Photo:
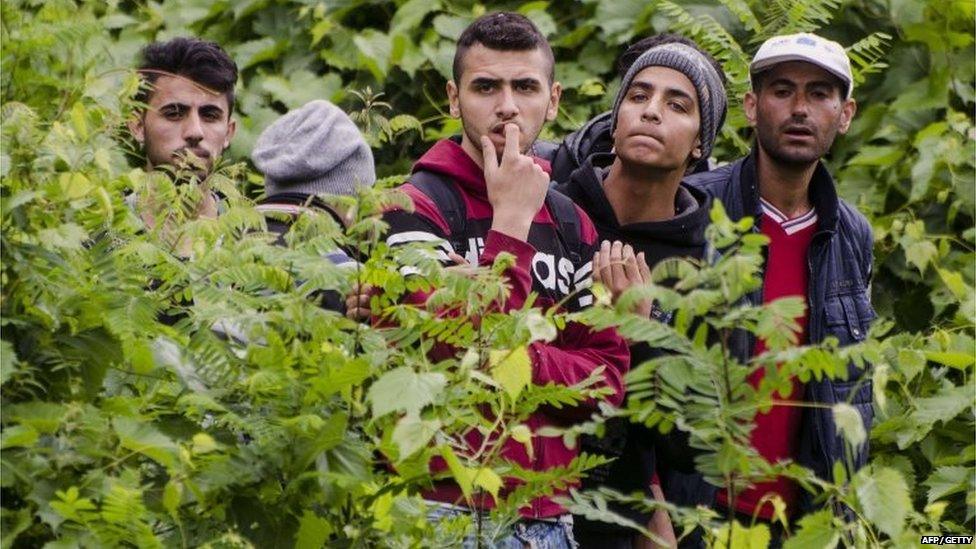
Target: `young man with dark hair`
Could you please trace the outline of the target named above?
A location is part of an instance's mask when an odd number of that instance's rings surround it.
[[[611,134],[611,110],[595,116],[585,123],[582,128],[570,134],[559,144],[538,142],[535,152],[551,161],[552,169],[552,180],[562,183],[568,180],[571,173],[581,165],[585,159],[594,154],[611,152],[613,141]],[[618,58],[617,67],[618,76],[622,79],[636,59],[647,50],[666,43],[679,43],[695,49],[702,53],[710,64],[721,77],[723,86],[727,83],[725,74],[717,60],[705,52],[693,41],[681,35],[669,33],[661,33],[640,40],[629,46],[625,52]],[[708,170],[708,161],[694,164],[694,172]]]
[[[705,229],[709,223],[710,202],[706,193],[681,183],[685,175],[706,162],[727,111],[723,72],[712,58],[683,39],[666,36],[648,40],[656,45],[629,60],[609,120],[613,151],[593,154],[558,188],[583,207],[593,220],[602,243],[593,263],[594,279],[606,285],[615,299],[630,287],[649,283],[651,269],[660,261],[673,257],[706,258]],[[655,472],[660,467],[662,480],[671,480],[670,471],[677,471],[691,478],[694,473],[690,450],[680,436],[665,438],[646,428],[618,420],[609,421],[604,438],[584,438],[582,450],[616,459],[583,487],[606,486],[623,493],[642,491],[649,497],[662,498],[651,482]],[[582,547],[628,549],[641,543],[627,527],[577,517],[575,530]],[[666,541],[674,542],[674,535],[665,512],[645,513],[613,504],[613,510],[644,526]],[[662,354],[644,343],[631,346],[632,366]],[[642,303],[635,313],[667,323],[669,315],[650,303]],[[678,501],[686,505],[710,502],[711,492],[697,501]]]
[[[733,221],[749,215],[757,220],[757,230],[770,238],[762,287],[749,297],[754,305],[789,296],[802,297],[808,306],[799,319],[798,344],[817,343],[834,336],[843,346],[863,340],[875,315],[870,302],[873,240],[870,224],[855,208],[838,198],[833,180],[821,161],[838,135],[846,133],[857,108],[852,96],[853,80],[850,64],[843,46],[815,35],[804,33],[771,38],[761,45],[750,66],[753,88],[744,98],[745,114],[757,137],[752,153],[730,165],[689,178],[688,183],[722,200]],[[821,478],[832,478],[834,463],[841,462],[850,473],[867,463],[867,441],[851,455],[838,434],[831,407],[836,402],[849,402],[858,410],[867,431],[873,418],[871,378],[852,365],[846,380],[818,379],[804,384],[795,379],[792,395],[783,400],[799,400],[815,405],[807,408],[774,405],[769,412],[757,414],[751,439],[759,454],[770,462],[791,459],[815,471]],[[765,496],[776,495],[786,504],[788,516],[794,519],[811,508],[811,496],[789,480],[782,478],[754,485],[737,497],[733,509],[745,518],[773,519],[773,507]],[[765,350],[764,342],[738,332],[732,346],[744,361]],[[763,376],[760,369],[748,381],[757,385]],[[731,505],[723,493],[719,493],[719,505]]]
[[[236,122],[232,117],[234,102],[234,89],[238,76],[237,67],[221,47],[214,43],[194,38],[176,38],[166,42],[150,44],[142,50],[142,61],[138,70],[144,81],[144,86],[136,98],[146,106],[128,123],[132,135],[143,147],[148,168],[152,169],[164,165],[191,169],[201,179],[205,178],[215,161],[230,144],[236,129]]]
[[[564,301],[571,311],[590,305],[590,260],[596,251],[596,233],[588,217],[565,197],[549,190],[548,164],[527,154],[545,122],[556,116],[561,86],[553,80],[553,57],[546,39],[526,17],[512,13],[493,13],[477,19],[459,38],[454,78],[446,84],[451,116],[462,119],[462,136],[438,142],[416,163],[410,181],[401,188],[413,201],[413,211],[392,210],[383,217],[390,224],[387,243],[432,242],[448,257],[464,256],[471,264],[490,266],[501,252],[515,256],[514,264],[504,272],[512,287],[508,297],[498,305],[503,310],[519,309],[530,298],[542,309]],[[586,379],[603,367],[603,385],[612,390],[607,401],[619,405],[623,395],[622,377],[630,361],[627,347],[614,330],[596,330],[570,322],[551,343],[535,342],[529,346],[533,383],[571,385]],[[499,543],[504,546],[572,547],[571,516],[550,497],[538,497],[521,510],[524,519],[516,523],[513,535]],[[502,453],[516,465],[539,471],[567,465],[577,454],[557,437],[533,436],[533,452],[513,440],[506,442]],[[565,426],[586,417],[596,409],[596,403],[587,401],[574,408],[542,408],[526,422],[533,432],[550,425]],[[426,497],[435,502],[435,513],[467,513],[459,486],[450,481],[438,482]],[[483,435],[475,430],[467,437],[472,449],[483,444]],[[473,503],[481,510],[494,505],[489,496]],[[410,302],[424,302],[427,295],[415,294],[408,297]]]

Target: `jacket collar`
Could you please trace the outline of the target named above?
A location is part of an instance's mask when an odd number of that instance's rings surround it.
[[[839,200],[833,179],[823,162],[819,161],[811,179],[808,192],[810,200],[817,212],[820,231],[835,232],[838,218]],[[757,166],[758,147],[754,147],[748,156],[744,158],[740,173],[740,180],[742,199],[742,203],[745,209],[743,214],[752,216],[758,220],[761,216],[760,196]]]

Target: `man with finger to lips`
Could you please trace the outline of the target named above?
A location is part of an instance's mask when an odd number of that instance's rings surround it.
[[[454,63],[454,78],[446,83],[451,115],[462,120],[462,135],[437,142],[414,166],[411,181],[400,187],[413,203],[413,212],[395,208],[383,215],[390,228],[385,239],[391,247],[419,241],[434,244],[445,264],[455,263],[459,255],[472,265],[491,265],[500,252],[514,255],[514,264],[503,272],[511,287],[508,296],[497,305],[501,311],[519,309],[533,293],[535,306],[545,309],[562,302],[571,312],[591,304],[591,259],[597,250],[596,231],[586,214],[564,197],[559,197],[573,215],[577,235],[562,234],[561,219],[550,206],[548,163],[527,154],[545,122],[557,115],[561,87],[554,79],[554,58],[547,40],[526,17],[512,13],[492,13],[475,20],[459,37]],[[629,363],[628,347],[614,330],[594,330],[570,321],[553,342],[534,342],[529,345],[533,383],[571,385],[587,379],[599,368],[603,368],[603,385],[611,390],[606,400],[618,406],[623,398],[623,376]],[[510,546],[573,547],[571,516],[553,497],[537,497],[519,511],[523,519],[515,524]],[[521,443],[505,441],[500,455],[517,465],[537,472],[568,465],[578,453],[557,437],[533,436],[531,453]],[[459,487],[451,481],[439,481],[424,495],[431,503],[433,521],[447,514],[482,512],[495,504],[489,495],[466,502]],[[563,426],[587,419],[598,407],[592,398],[573,407],[539,409],[525,423],[534,432],[547,426]],[[439,204],[444,190],[452,192],[464,213],[463,234],[452,234],[458,225]],[[482,445],[483,435],[474,428],[465,439],[473,450]],[[434,348],[438,360],[457,355],[458,349]],[[419,291],[406,297],[407,302],[424,303],[428,295]],[[444,464],[438,459],[431,463],[432,469],[443,470]],[[506,481],[504,491],[514,487],[513,482]]]
[[[708,158],[726,112],[725,77],[717,63],[695,45],[681,42],[660,44],[642,53],[623,77],[612,113],[613,152],[592,154],[558,189],[583,206],[594,222],[602,243],[593,258],[594,279],[609,288],[615,301],[626,289],[649,282],[651,269],[661,260],[672,257],[704,257],[706,250],[704,231],[709,222],[710,199],[706,193],[681,183],[684,176]],[[617,458],[608,468],[584,484],[584,488],[605,485],[627,494],[639,490],[659,500],[663,496],[651,479],[657,469],[665,489],[663,494],[668,500],[669,471],[695,477],[685,439],[665,442],[651,430],[622,421],[610,421],[603,439],[586,438],[582,450]],[[650,540],[636,540],[628,528],[576,517],[575,531],[581,547],[630,547],[651,545]],[[666,512],[651,514],[616,506],[614,510],[645,526],[665,542],[676,542]],[[632,365],[638,365],[662,352],[643,344],[631,345]],[[647,302],[639,304],[635,313],[667,322],[670,316]],[[709,502],[712,494],[704,483],[692,478],[691,484],[707,492],[695,501],[677,501],[684,505]],[[687,494],[688,477],[679,480]]]

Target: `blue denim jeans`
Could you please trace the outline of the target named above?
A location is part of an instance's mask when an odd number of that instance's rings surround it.
[[[491,548],[496,549],[573,549],[577,547],[573,534],[572,516],[567,514],[557,518],[537,520],[521,519],[509,528],[505,528],[492,522],[486,513],[480,514],[481,520],[480,535],[474,524],[467,520],[477,518],[471,510],[463,507],[435,502],[428,502],[430,506],[427,515],[428,519],[435,527],[454,530],[456,537],[448,545],[465,549]],[[481,544],[477,541],[480,536]]]

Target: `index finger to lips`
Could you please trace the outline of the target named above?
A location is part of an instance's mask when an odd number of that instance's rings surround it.
[[[519,143],[519,129],[517,125],[513,123],[509,123],[504,126],[505,140],[505,144],[503,154],[503,162],[505,158],[516,158],[519,154],[520,150]]]

